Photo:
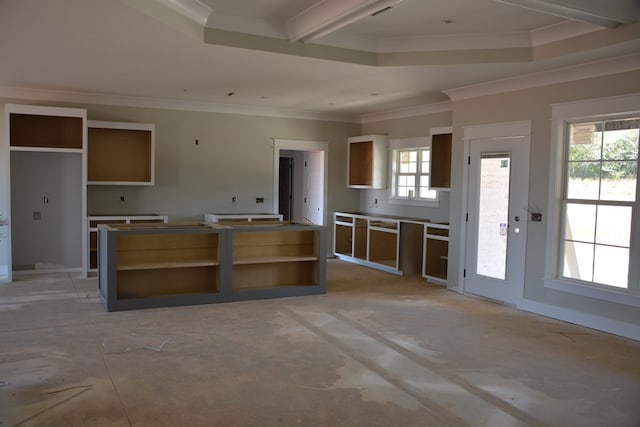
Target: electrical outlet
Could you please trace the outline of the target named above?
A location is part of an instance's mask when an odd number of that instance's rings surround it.
[[[236,200],[236,196],[232,196],[232,203],[235,203],[237,199]]]
[[[33,220],[41,220],[42,214],[41,216],[41,212],[37,211],[36,211],[32,213],[33,215]]]
[[[534,222],[542,222],[542,213],[531,213],[531,221]]]
[[[263,197],[260,197],[256,198],[256,203],[264,203],[264,199]]]

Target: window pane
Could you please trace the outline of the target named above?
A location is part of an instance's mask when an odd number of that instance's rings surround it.
[[[400,168],[399,166],[400,173],[415,173],[417,170],[417,150],[411,151],[401,151],[399,154]]]
[[[570,203],[566,205],[565,222],[565,239],[593,243],[595,235],[596,215],[596,205],[587,205]]]
[[[570,136],[569,161],[577,161],[600,160],[601,154],[602,122],[588,123],[572,124],[570,127]]]
[[[595,249],[594,282],[627,289],[628,285],[629,249],[606,246],[596,245]]]
[[[430,160],[430,150],[421,150],[422,160],[424,162],[429,162]]]
[[[594,245],[586,243],[570,242],[565,242],[564,247],[563,274],[564,277],[587,281],[592,281],[592,273],[593,261]]]
[[[600,198],[602,200],[631,201],[635,200],[637,176],[637,160],[632,161],[604,161],[602,167],[602,178]]]
[[[434,190],[430,190],[429,186],[430,182],[429,176],[428,175],[424,175],[420,177],[420,179],[419,196],[417,197],[424,198],[435,199],[437,196],[437,192]]]
[[[638,156],[638,128],[631,130],[618,130],[605,132],[603,140],[603,159],[608,160],[635,160]],[[613,122],[608,122],[607,125],[610,123],[615,123]]]
[[[480,187],[478,220],[477,253],[477,259],[476,270],[477,274],[502,280],[506,279],[507,232],[509,201],[510,169],[509,154],[502,154],[484,153],[480,164]]]
[[[600,162],[570,162],[569,165],[567,189],[567,198],[572,199],[598,200],[599,194],[599,186]]]
[[[398,197],[404,197],[402,198],[413,197],[415,194],[415,175],[398,175],[398,182],[397,193]]]
[[[597,224],[596,243],[619,246],[629,247],[630,243],[631,225],[632,208],[628,206],[599,206],[597,212]]]

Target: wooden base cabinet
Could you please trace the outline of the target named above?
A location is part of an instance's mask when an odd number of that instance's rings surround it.
[[[233,300],[258,299],[286,296],[293,296],[324,293],[326,281],[326,230],[322,227],[299,224],[284,227],[242,226],[237,225],[229,228],[231,251],[231,277],[228,299]]]
[[[447,285],[447,261],[449,224],[431,223],[427,220],[379,215],[375,216],[361,213],[334,212],[334,242],[333,253],[337,258],[399,275],[423,275],[429,282]]]
[[[167,225],[155,226],[99,224],[99,258],[98,289],[106,309],[110,311],[166,306],[200,304],[222,301],[220,258],[223,240],[219,230],[205,226]]]
[[[88,231],[88,236],[89,240],[88,245],[88,255],[89,265],[88,272],[93,273],[97,272],[98,266],[98,224],[128,224],[151,223],[168,223],[168,216],[157,215],[153,214],[154,215],[92,215],[88,217],[88,222],[89,226]]]
[[[431,282],[441,284],[447,284],[448,255],[449,224],[443,224],[431,223],[425,225],[424,232],[423,259],[423,277]]]
[[[106,309],[110,311],[154,307],[199,304],[305,295],[324,293],[326,289],[326,228],[319,226],[298,224],[225,226],[213,224],[114,225],[101,224],[99,228],[99,291]]]

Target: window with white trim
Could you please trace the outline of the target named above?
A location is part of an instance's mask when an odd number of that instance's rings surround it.
[[[626,289],[637,287],[630,283],[631,238],[640,228],[633,220],[634,212],[638,210],[637,183],[640,116],[585,120],[566,122],[565,152],[560,244],[561,263],[558,273],[560,277],[599,286],[605,286]]]
[[[437,200],[437,192],[429,188],[430,175],[430,147],[421,148],[394,150],[394,160],[395,162],[393,191],[396,198],[433,200]]]
[[[640,92],[625,95],[552,104],[552,120],[549,197],[544,287],[559,291],[640,308],[640,232],[640,187],[637,182],[640,109]]]

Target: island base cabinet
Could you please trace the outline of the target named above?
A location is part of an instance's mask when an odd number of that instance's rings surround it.
[[[98,275],[99,292],[108,311],[181,305],[187,305],[317,294],[326,292],[326,229],[321,226],[301,224],[276,225],[167,224],[102,224],[98,226],[99,264]]]
[[[98,282],[100,295],[108,311],[180,305],[209,303],[222,300],[223,295],[220,288],[221,275],[219,265],[222,239],[217,230],[204,226],[185,227],[181,226],[172,227],[167,224],[148,225],[114,225],[100,224],[98,228],[99,260]]]
[[[118,272],[118,290],[117,295],[118,299],[144,298],[173,295],[202,294],[214,294],[219,292],[218,283],[218,270],[214,267],[194,267],[190,268],[183,268],[148,270],[127,270]]]
[[[322,229],[309,229],[305,226],[300,226],[286,230],[265,230],[261,228],[236,226],[231,231],[232,260],[231,287],[230,292],[232,298],[240,298],[254,291],[253,298],[266,298],[276,294],[293,296],[314,293],[323,293],[325,288],[326,236]]]
[[[298,262],[279,263],[275,269],[273,265],[263,264],[235,265],[233,271],[232,289],[237,290],[266,289],[275,287],[298,286],[311,286],[318,285],[319,278],[318,273],[317,263],[309,261],[302,261]]]

